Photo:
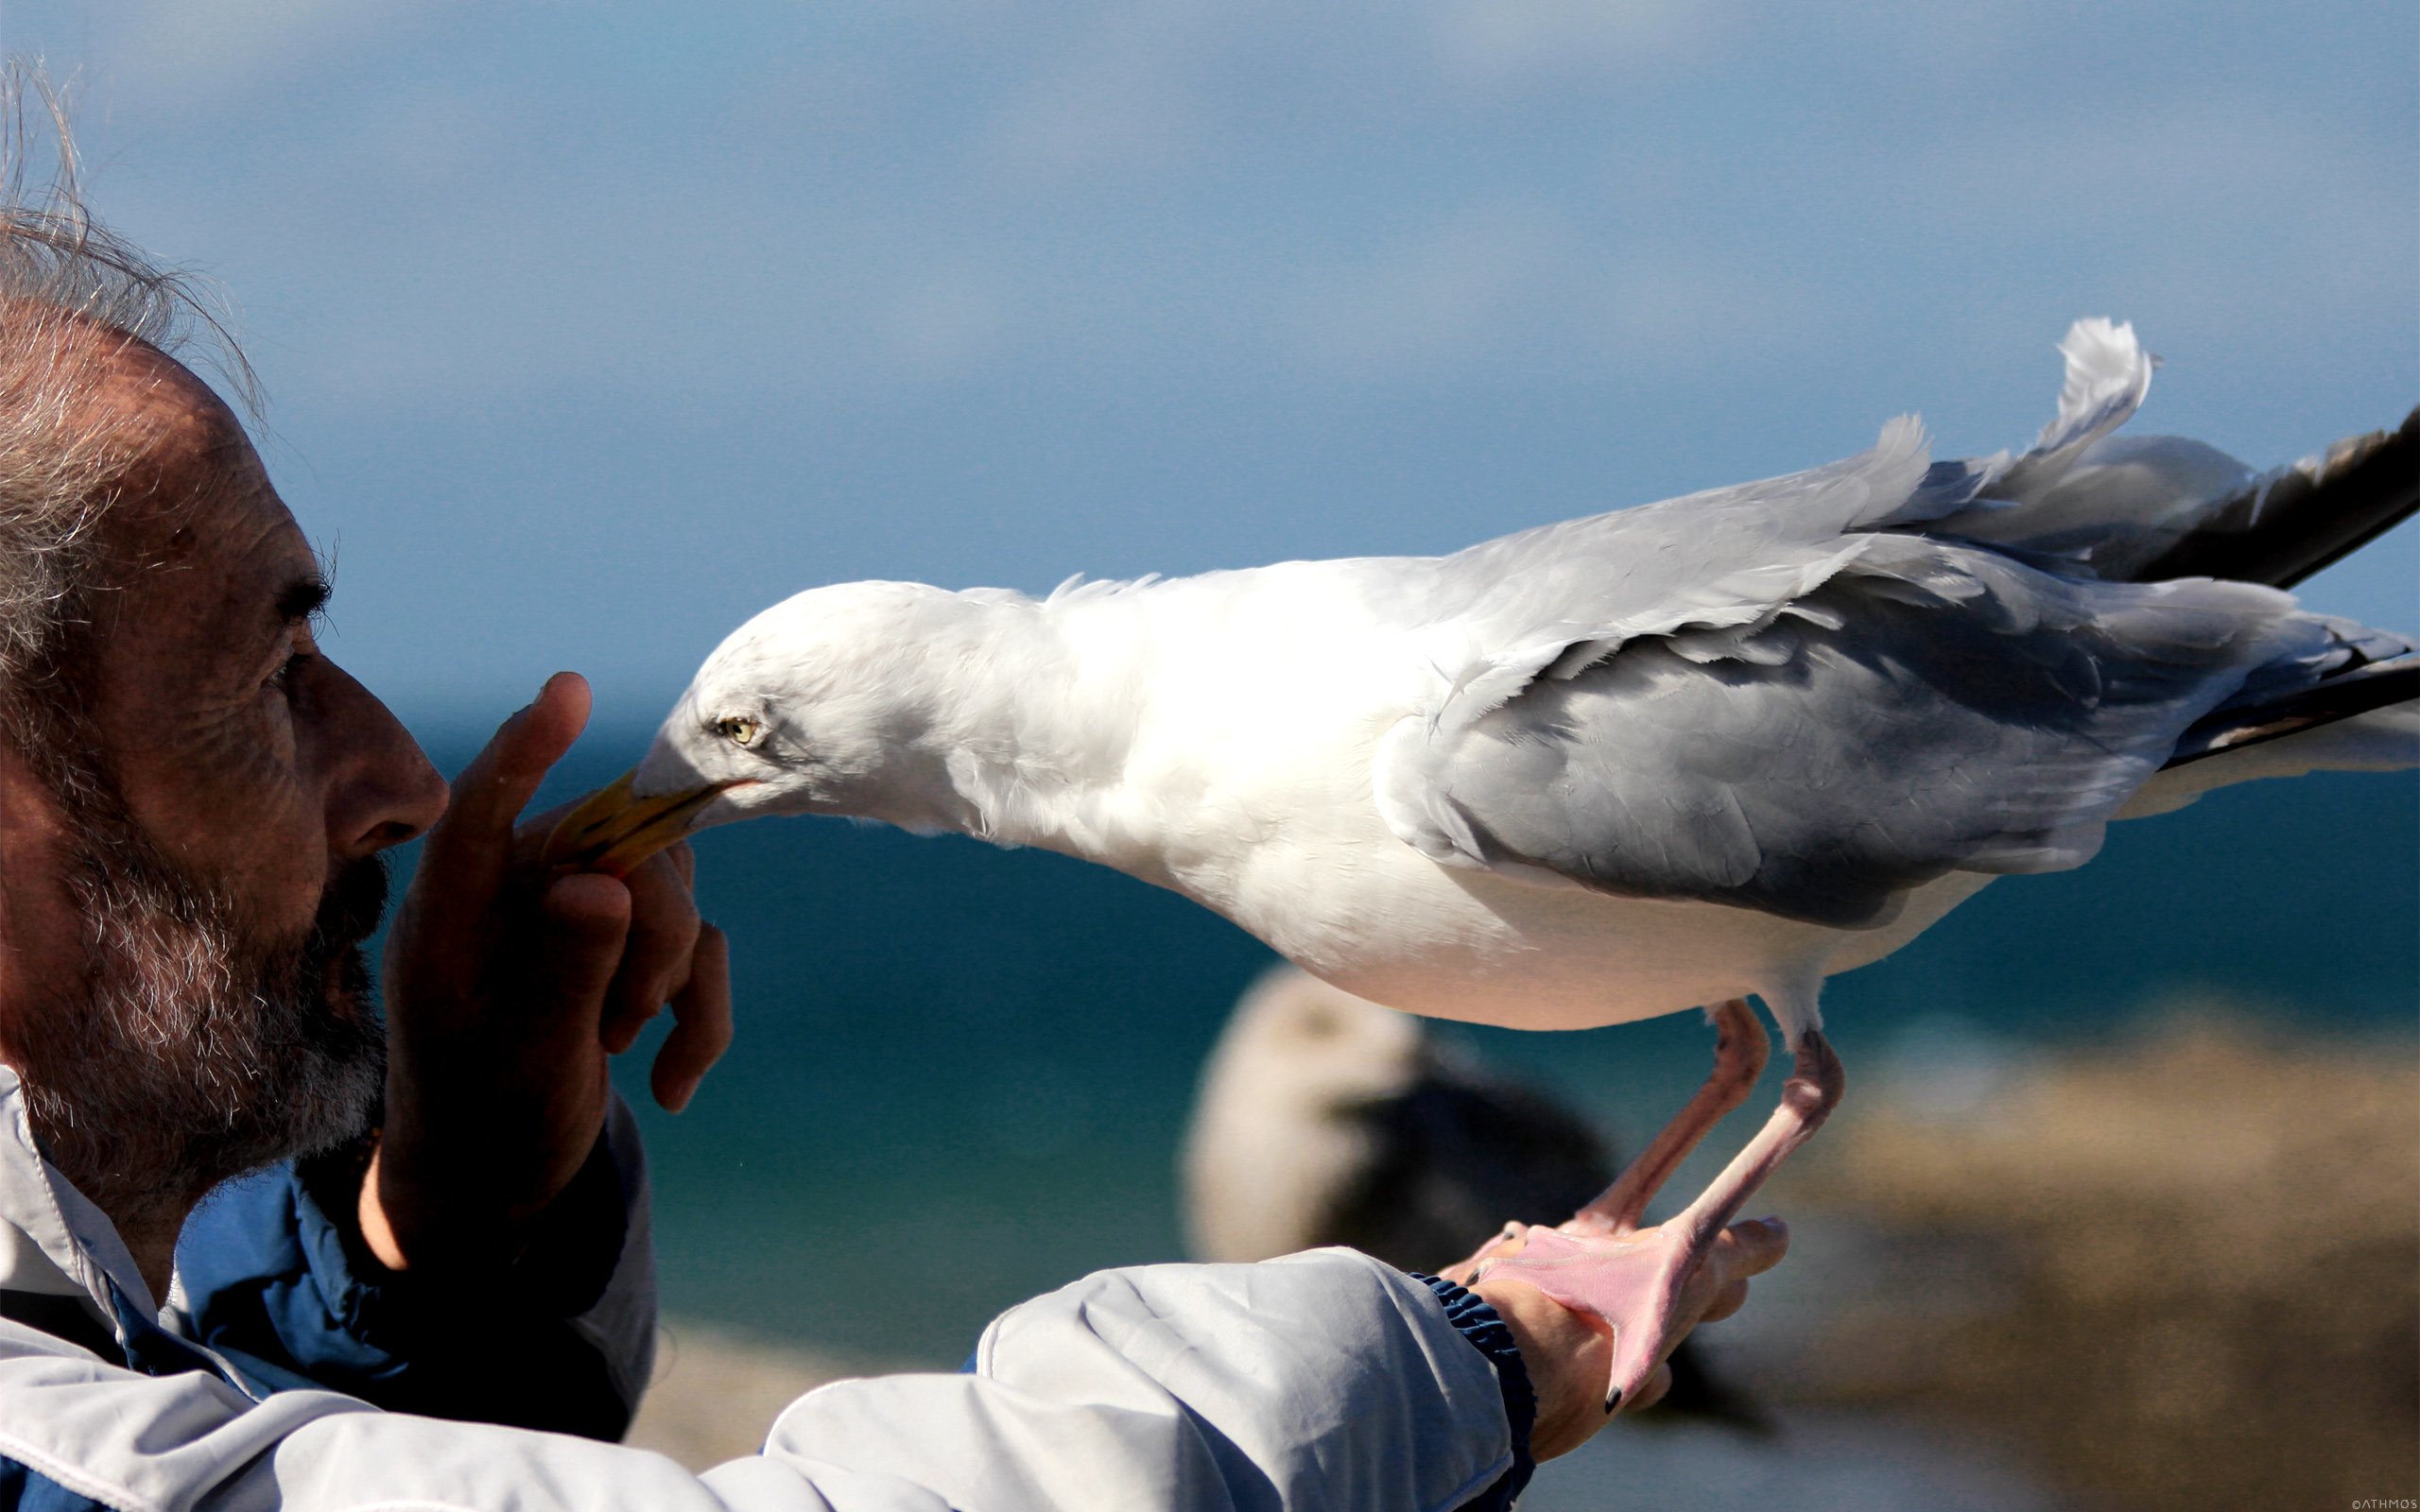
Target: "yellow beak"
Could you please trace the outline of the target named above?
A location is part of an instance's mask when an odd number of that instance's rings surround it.
[[[542,863],[548,868],[572,867],[622,878],[653,854],[682,840],[695,816],[731,783],[715,783],[639,799],[631,796],[635,768],[582,800],[554,826],[542,850]]]

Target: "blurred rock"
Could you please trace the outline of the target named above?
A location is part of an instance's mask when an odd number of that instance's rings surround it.
[[[1789,1167],[1775,1204],[1804,1222],[1790,1263],[1797,1306],[1743,1332],[1756,1390],[1799,1402],[1918,1414],[1938,1424],[2009,1444],[2081,1505],[2141,1512],[2224,1507],[2342,1507],[2364,1498],[2420,1497],[2420,1057],[2411,1043],[2360,1044],[2288,1040],[2221,1018],[2178,1018],[2135,1042],[2022,1065],[1950,1120],[1933,1098],[1892,1094],[1852,1099],[1808,1160]]]
[[[1525,1506],[1651,1505],[1676,1512],[1749,1505],[1948,1512],[2346,1507],[2362,1499],[2420,1498],[2420,1046],[2301,1041],[2204,1017],[2110,1048],[2017,1055],[1927,1043],[1877,1073],[1781,1180],[1771,1206],[1792,1219],[1792,1257],[1756,1283],[1747,1310],[1690,1341],[1775,1411],[1772,1439],[1682,1424],[1665,1435],[1605,1433],[1582,1452],[1545,1468]],[[867,1371],[864,1365],[674,1319],[632,1441],[700,1468],[754,1451],[782,1407],[817,1384]],[[1936,1062],[1957,1072],[1954,1100],[1922,1085]]]

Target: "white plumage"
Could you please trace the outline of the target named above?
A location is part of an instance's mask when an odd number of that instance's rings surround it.
[[[1347,993],[1421,1014],[1534,1028],[1579,1028],[1708,1005],[1720,1038],[1709,1083],[1609,1190],[1553,1229],[1512,1223],[1456,1273],[1475,1279],[1503,1268],[1601,1322],[1614,1338],[1608,1412],[1647,1385],[1686,1322],[1685,1283],[1745,1199],[1834,1108],[1844,1085],[1816,1009],[1822,979],[1893,951],[1996,875],[2059,869],[2089,860],[2112,818],[2175,806],[2214,784],[2317,767],[2410,765],[2420,753],[2420,655],[2402,638],[2301,611],[2282,589],[2412,510],[2416,421],[2261,478],[2201,442],[2111,438],[2146,394],[2153,365],[2125,326],[2084,320],[2069,333],[2059,415],[2025,455],[1929,465],[1920,426],[1895,420],[1870,452],[1825,468],[1514,534],[1449,556],[1300,562],[1172,580],[1067,586],[1049,596],[856,583],[805,592],[743,625],[706,662],[635,772],[567,818],[550,850],[620,866],[687,829],[769,814],[840,814],[1068,851],[1185,893]],[[1795,1051],[1796,1072],[1763,1130],[1682,1214],[1646,1229],[1646,1204],[1708,1128],[1746,1096],[1764,1062],[1746,996],[1761,995]]]
[[[1813,1023],[1820,980],[1893,951],[1996,875],[2080,865],[2113,816],[2239,776],[2412,760],[2411,704],[2159,776],[2163,765],[2316,688],[2373,683],[2408,643],[2302,611],[2272,586],[2204,579],[2128,580],[2264,484],[2200,442],[2109,438],[2146,392],[2152,366],[2126,327],[2087,320],[2071,332],[2059,417],[2025,455],[1927,466],[1920,426],[1900,420],[1863,455],[1811,472],[1520,533],[1448,557],[1300,562],[1172,580],[1068,585],[1046,598],[874,581],[808,591],[750,620],[709,658],[634,776],[641,798],[723,784],[696,827],[768,814],[842,814],[1067,851],[1184,892],[1348,992],[1426,1015],[1545,1029],[1601,1024],[1758,993],[1790,1030]]]

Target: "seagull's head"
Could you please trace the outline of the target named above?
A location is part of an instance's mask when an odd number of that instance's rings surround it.
[[[937,699],[962,660],[951,654],[973,607],[962,595],[914,583],[859,582],[811,590],[767,610],[735,630],[707,660],[663,724],[639,766],[584,801],[558,824],[546,846],[547,858],[621,875],[658,850],[703,828],[762,816],[823,814],[876,817],[912,825],[930,821],[921,809],[947,782],[928,740]]]

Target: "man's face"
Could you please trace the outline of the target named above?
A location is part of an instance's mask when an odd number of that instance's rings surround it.
[[[318,650],[312,618],[328,593],[312,552],[232,413],[182,369],[147,357],[114,386],[151,444],[133,482],[159,502],[152,509],[133,503],[122,543],[124,591],[102,595],[93,719],[130,816],[173,864],[213,882],[264,932],[290,936],[308,928],[327,885],[343,866],[412,837],[442,813],[446,789],[415,743],[377,699]]]
[[[138,456],[109,524],[107,558],[78,676],[94,745],[95,801],[51,804],[54,814],[0,824],[0,932],[9,949],[0,984],[0,1043],[56,1127],[44,1133],[78,1183],[153,1190],[212,1184],[237,1170],[344,1133],[375,1092],[378,1039],[356,944],[374,926],[384,891],[376,852],[416,835],[443,811],[445,785],[388,710],[318,650],[311,619],[326,593],[315,558],[233,415],[182,367],[146,352],[120,355],[95,404],[125,426]],[[142,1171],[164,1160],[191,1169]]]

